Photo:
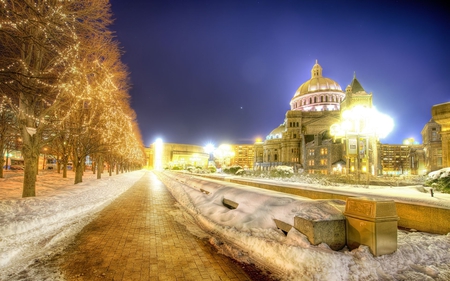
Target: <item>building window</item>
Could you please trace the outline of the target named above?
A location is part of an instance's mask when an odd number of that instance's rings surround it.
[[[320,162],[321,165],[327,165],[327,159],[321,159]]]
[[[309,166],[314,166],[314,160],[309,160],[308,163]]]
[[[320,153],[322,155],[326,155],[328,152],[327,148],[321,148]]]
[[[310,149],[309,151],[309,155],[312,156],[314,156],[314,149]]]
[[[433,141],[437,141],[438,139],[438,135],[436,129],[437,128],[432,128],[431,136],[431,140]]]
[[[294,140],[297,136],[296,134],[293,134],[293,135]]]

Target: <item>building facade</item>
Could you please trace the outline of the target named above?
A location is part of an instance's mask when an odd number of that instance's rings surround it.
[[[294,170],[305,169],[306,158],[307,154],[306,149],[306,144],[310,142],[314,141],[315,136],[320,135],[329,130],[330,126],[338,121],[340,117],[340,104],[345,99],[345,94],[338,83],[329,78],[323,77],[322,73],[323,69],[316,61],[311,71],[311,79],[300,85],[290,102],[290,108],[285,115],[284,122],[267,135],[265,141],[255,143],[254,150],[254,169],[268,170],[276,166],[285,165],[294,167]]]
[[[434,171],[443,168],[442,153],[442,142],[440,132],[442,127],[432,119],[428,123],[427,122],[421,132],[422,138],[423,148],[425,156],[425,168],[427,172]]]
[[[348,172],[355,171],[356,156],[348,153],[347,140],[333,138],[330,134],[330,127],[340,121],[342,110],[350,109],[357,105],[365,107],[372,107],[372,94],[365,91],[355,76],[344,92],[339,84],[333,80],[322,75],[323,70],[316,60],[311,72],[311,78],[299,86],[290,103],[290,108],[285,115],[284,122],[267,135],[265,140],[254,143],[254,170],[267,170],[280,165],[292,166],[296,170],[303,170],[309,173],[317,173],[326,174]],[[368,156],[366,161],[377,161]],[[368,144],[372,148],[372,141]]]
[[[231,146],[234,153],[234,155],[231,160],[231,164],[233,165],[237,165],[242,167],[245,169],[253,169],[254,151],[254,145],[252,144],[233,144]]]
[[[175,169],[173,168],[185,169],[189,167],[207,167],[208,164],[209,154],[204,151],[204,147],[195,145],[156,142],[149,147],[144,149],[147,156],[147,168],[160,170],[163,169]]]
[[[379,147],[382,170],[382,174],[387,175],[403,175],[420,174],[421,167],[423,170],[423,159],[424,155],[420,152],[423,152],[422,145],[416,144],[380,144]]]
[[[450,167],[450,102],[438,104],[433,106],[431,111],[433,120],[439,124],[440,126],[441,145],[442,165],[444,167]]]

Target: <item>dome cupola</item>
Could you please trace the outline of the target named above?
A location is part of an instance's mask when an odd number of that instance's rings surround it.
[[[339,110],[340,106],[339,105],[341,101],[345,98],[345,94],[338,83],[331,79],[322,76],[322,69],[317,60],[311,70],[311,79],[303,83],[296,91],[290,103],[291,107],[291,110],[312,111],[322,111]]]

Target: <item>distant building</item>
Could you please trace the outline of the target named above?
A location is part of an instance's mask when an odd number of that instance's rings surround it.
[[[234,155],[231,160],[231,164],[234,165],[238,165],[244,168],[245,169],[251,169],[253,168],[254,156],[254,145],[252,144],[232,144],[231,146],[234,153]]]
[[[381,157],[382,174],[387,175],[404,175],[419,174],[419,167],[423,165],[423,153],[421,156],[422,149],[422,145],[416,144],[381,144],[379,149]]]
[[[329,130],[330,126],[338,121],[340,116],[340,104],[345,98],[345,94],[338,83],[329,78],[323,77],[322,72],[322,67],[316,62],[311,71],[311,79],[300,85],[290,102],[290,110],[287,111],[283,123],[267,135],[265,141],[255,143],[255,148],[254,169],[268,170],[276,166],[283,165],[292,166],[296,170],[306,168],[306,144],[314,140],[315,136],[322,135]]]
[[[346,173],[346,162],[343,160],[344,146],[342,143],[337,143],[332,140],[329,135],[323,134],[319,135],[316,135],[313,141],[306,143],[306,153],[305,172],[312,174],[325,174]]]
[[[433,106],[431,111],[433,120],[440,125],[441,146],[442,164],[443,167],[450,167],[450,101],[445,103],[439,104]]]
[[[372,94],[366,92],[357,79],[356,74],[344,93],[338,83],[333,80],[322,76],[322,67],[316,62],[311,71],[311,78],[299,86],[290,103],[290,109],[286,113],[283,123],[269,133],[264,141],[254,143],[254,170],[268,170],[276,166],[283,165],[291,166],[296,170],[303,170],[309,173],[319,173],[324,174],[354,172],[359,168],[373,166],[372,170],[378,171],[379,159],[368,153],[376,150],[376,142],[352,136],[350,141],[360,142],[365,145],[367,154],[363,157],[357,155],[347,148],[349,140],[335,140],[331,137],[329,132],[331,125],[339,122],[341,117],[341,111],[355,106],[372,107]]]
[[[442,153],[442,142],[440,132],[442,127],[432,119],[428,123],[427,122],[421,132],[422,138],[423,148],[425,156],[425,168],[427,172],[434,171],[443,168]]]
[[[164,143],[155,143],[145,149],[148,161],[147,162],[147,168],[158,169],[171,169],[175,168],[185,169],[190,166],[195,167],[207,167],[208,164],[209,154],[204,151],[204,147],[195,145],[186,144]]]

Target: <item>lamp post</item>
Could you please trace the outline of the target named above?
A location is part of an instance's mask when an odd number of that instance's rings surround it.
[[[376,142],[379,138],[383,138],[390,133],[394,125],[392,119],[388,116],[379,112],[374,108],[369,108],[361,106],[355,106],[356,107],[343,111],[341,117],[341,123],[333,124],[330,128],[331,134],[336,138],[342,138],[346,140],[346,148],[347,162],[349,162],[350,157],[356,158],[356,170],[358,183],[359,184],[361,168],[360,164],[362,158],[366,160],[365,172],[367,173],[367,181],[369,178],[369,164],[370,160],[369,151],[369,138],[374,141],[373,145],[374,163],[375,167],[374,174],[378,174],[378,163],[376,147]],[[351,168],[349,163],[349,169]]]
[[[213,144],[209,143],[204,147],[204,151],[209,155],[208,159],[208,163],[207,165],[208,167],[213,166],[215,167],[214,156],[213,158],[213,153],[215,149]]]
[[[214,157],[215,157],[220,160],[221,168],[224,167],[230,166],[231,162],[231,157],[232,159],[235,155],[234,151],[232,151],[232,149],[231,145],[227,144],[221,144],[214,152]]]

